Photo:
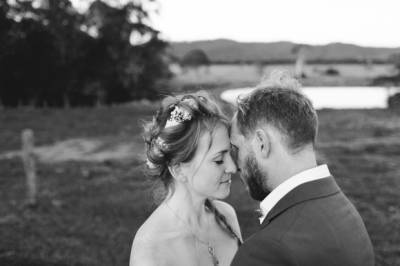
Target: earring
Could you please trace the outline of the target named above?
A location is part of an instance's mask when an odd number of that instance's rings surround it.
[[[185,176],[181,176],[179,179],[181,182],[186,183],[187,181],[187,177]]]

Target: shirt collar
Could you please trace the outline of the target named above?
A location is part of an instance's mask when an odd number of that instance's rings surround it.
[[[286,180],[273,190],[260,204],[260,208],[262,216],[260,218],[260,224],[262,223],[268,214],[277,203],[286,195],[295,188],[305,183],[313,181],[331,176],[328,168],[326,164],[324,164],[301,172],[293,176]]]

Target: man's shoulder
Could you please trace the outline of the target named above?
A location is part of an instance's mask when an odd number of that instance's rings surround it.
[[[278,256],[285,258],[289,258],[293,261],[300,261],[307,262],[310,257],[320,258],[323,263],[335,258],[343,263],[365,261],[370,262],[373,255],[372,247],[370,243],[369,237],[361,218],[356,210],[349,200],[341,193],[327,197],[314,199],[305,201],[290,207],[269,221],[262,225],[261,230],[245,241],[244,247],[252,253],[262,253],[274,247],[281,247],[277,255],[267,255],[275,257]]]
[[[343,195],[330,196],[322,198],[318,198],[304,201],[291,206],[275,216],[272,219],[266,218],[261,225],[260,231],[250,237],[247,244],[256,246],[265,242],[276,241],[284,243],[287,242],[289,247],[297,244],[297,241],[302,242],[297,238],[300,234],[304,235],[313,236],[317,238],[327,238],[338,233],[334,228],[339,224],[344,225],[348,222],[343,219],[343,213],[347,210],[353,210],[349,213],[355,211]],[[359,215],[356,212],[354,216]]]
[[[269,238],[262,237],[260,233],[256,233],[249,239],[245,241],[236,254],[233,261],[231,265],[233,266],[246,265],[251,265],[255,266],[262,265],[285,265],[289,266],[293,265],[297,265],[295,254],[291,252],[290,248],[283,242],[272,236],[267,237]]]
[[[273,237],[280,240],[286,232],[292,230],[296,230],[296,228],[302,221],[302,219],[307,211],[309,210],[305,210],[307,206],[304,202],[291,206],[290,208],[286,209],[271,219],[267,217],[261,225],[260,234],[273,234]]]
[[[325,197],[316,198],[297,203],[284,211],[269,221],[262,227],[267,230],[261,230],[262,232],[275,234],[279,239],[283,239],[286,235],[290,236],[290,232],[307,232],[311,235],[319,234],[317,235],[335,234],[335,230],[331,230],[339,223],[343,225],[350,223],[359,218],[359,214],[349,200],[345,197],[343,193],[339,193]],[[346,213],[348,213],[348,217],[344,218]]]

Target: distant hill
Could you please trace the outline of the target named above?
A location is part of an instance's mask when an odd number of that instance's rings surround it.
[[[251,43],[238,42],[226,39],[218,39],[216,40],[186,42],[171,42],[171,51],[174,56],[180,59],[189,51],[193,49],[202,49],[213,63],[228,63],[251,62],[273,62],[277,63],[292,62],[296,59],[295,47],[299,45],[291,42]],[[400,53],[400,48],[388,48],[366,47],[342,43],[332,43],[327,45],[307,45],[306,52],[306,60],[310,62],[345,62],[349,63],[354,62],[374,62],[381,63],[388,62],[392,54]]]

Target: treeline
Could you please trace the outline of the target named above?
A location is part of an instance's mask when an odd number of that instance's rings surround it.
[[[288,42],[271,42],[267,43],[251,42],[241,42],[224,39],[217,39],[215,40],[209,40],[185,42],[171,42],[172,53],[176,58],[181,59],[191,50],[196,49],[200,49],[204,51],[209,58],[211,63],[236,64],[278,64],[294,62],[301,53],[305,58],[307,62],[316,63],[341,63],[350,64],[354,63],[361,64],[390,63],[393,55],[400,53],[400,48],[366,47],[342,43],[332,43],[325,45],[312,45]]]
[[[168,59],[165,52],[168,44],[158,37],[158,32],[148,25],[148,13],[143,2],[129,0],[125,5],[113,6],[99,0],[92,2],[86,13],[80,13],[74,8],[69,0],[21,1],[12,1],[0,0],[0,101],[3,106],[12,107],[27,105],[42,107],[47,106],[91,106],[99,104],[111,104],[146,98],[150,99],[157,97],[158,91],[164,87],[164,81],[169,78]]]
[[[236,60],[232,61],[216,60],[210,60],[210,64],[221,65],[249,64],[270,65],[291,64],[295,64],[296,59],[272,59],[268,60]],[[359,64],[363,65],[374,64],[389,64],[393,63],[389,60],[380,60],[376,59],[368,61],[365,60],[351,59],[325,60],[320,59],[316,60],[315,58],[310,60],[306,60],[307,64]]]

